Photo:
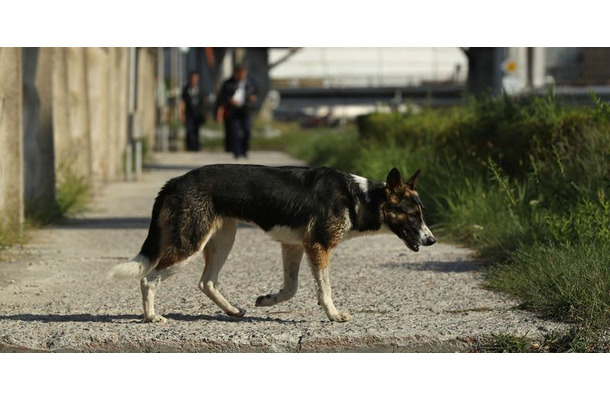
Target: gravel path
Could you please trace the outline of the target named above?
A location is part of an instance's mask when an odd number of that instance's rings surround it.
[[[516,309],[517,302],[503,295],[481,289],[482,277],[470,250],[443,243],[421,249],[419,253],[410,252],[399,239],[389,235],[356,238],[341,244],[331,257],[331,278],[334,302],[338,309],[350,312],[353,319],[347,323],[330,323],[316,301],[313,280],[306,261],[301,265],[299,293],[291,300],[270,308],[254,308],[256,296],[276,291],[282,283],[280,247],[259,229],[244,225],[238,229],[236,242],[220,279],[223,292],[232,302],[247,309],[246,317],[239,319],[226,316],[196,287],[204,264],[199,258],[161,286],[156,299],[157,310],[171,321],[167,324],[141,324],[141,298],[137,281],[111,281],[104,276],[112,266],[135,256],[146,234],[152,203],[157,192],[165,181],[200,165],[233,161],[227,154],[205,152],[156,154],[142,181],[135,183],[118,182],[107,185],[98,193],[90,211],[65,224],[33,232],[29,244],[15,247],[0,254],[0,351],[111,352],[194,352],[398,351],[419,352],[467,351],[476,340],[498,333],[506,333],[539,337],[549,330],[562,329],[563,325],[543,320],[530,313]],[[299,164],[298,161],[276,152],[253,152],[248,162],[275,165]]]

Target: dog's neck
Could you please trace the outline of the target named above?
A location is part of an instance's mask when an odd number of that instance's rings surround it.
[[[385,199],[385,183],[379,182],[371,182],[367,191],[361,191],[358,196],[355,212],[355,218],[351,218],[351,231],[361,232],[368,234],[382,233],[385,231],[382,219],[381,207]]]

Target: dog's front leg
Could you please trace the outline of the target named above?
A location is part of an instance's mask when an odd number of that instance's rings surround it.
[[[290,299],[296,294],[298,287],[298,279],[299,269],[303,253],[303,246],[297,245],[282,244],[282,252],[284,276],[284,281],[283,288],[277,293],[264,295],[257,298],[255,305],[258,307],[267,306],[271,306]]]
[[[329,271],[329,261],[330,249],[327,249],[319,243],[312,244],[305,247],[315,281],[318,297],[318,302],[324,309],[328,317],[331,321],[344,322],[351,320],[350,314],[343,312],[339,312],[334,305],[331,296],[331,289]]]

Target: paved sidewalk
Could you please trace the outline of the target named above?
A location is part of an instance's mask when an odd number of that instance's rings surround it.
[[[481,288],[482,278],[469,250],[440,242],[413,254],[400,240],[390,235],[357,238],[343,243],[331,256],[331,279],[335,306],[352,314],[352,322],[330,323],[316,301],[313,280],[306,261],[301,265],[299,293],[291,300],[270,308],[254,308],[254,302],[258,295],[276,291],[282,284],[281,247],[259,229],[246,226],[239,227],[235,244],[220,279],[223,292],[232,302],[247,309],[246,317],[239,319],[226,316],[196,287],[203,268],[203,258],[197,258],[180,273],[162,284],[156,299],[157,311],[170,320],[168,324],[140,324],[142,310],[138,281],[110,281],[104,276],[112,266],[134,257],[146,236],[152,205],[157,192],[166,180],[204,164],[234,162],[228,154],[203,152],[156,154],[154,163],[147,169],[141,182],[120,182],[109,184],[97,195],[91,211],[64,224],[34,232],[29,244],[0,253],[0,351],[192,352],[403,351],[416,352],[467,351],[474,340],[498,333],[539,336],[551,329],[561,329],[563,325],[539,319],[533,314],[515,309],[515,300]],[[274,165],[294,165],[300,162],[277,152],[253,152],[247,162]]]

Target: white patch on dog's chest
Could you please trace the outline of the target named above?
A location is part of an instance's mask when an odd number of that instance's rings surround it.
[[[276,226],[271,229],[266,233],[273,239],[277,241],[282,243],[293,244],[303,244],[304,228],[298,228],[294,229],[286,226]]]

